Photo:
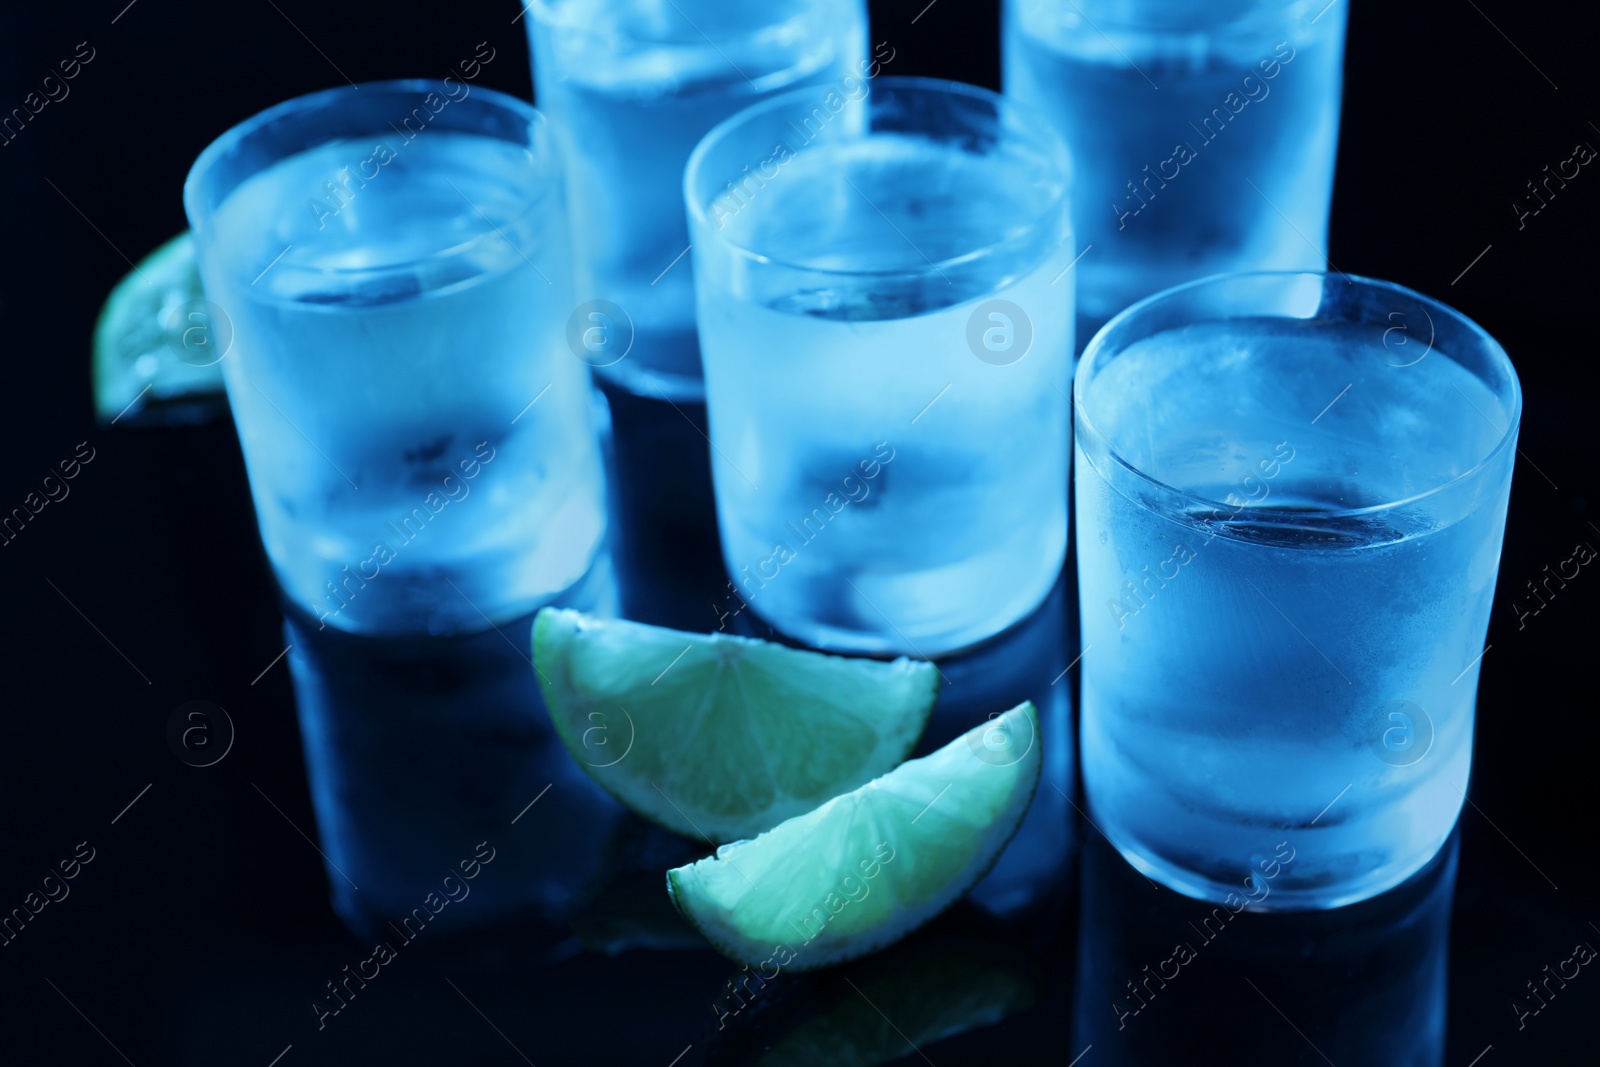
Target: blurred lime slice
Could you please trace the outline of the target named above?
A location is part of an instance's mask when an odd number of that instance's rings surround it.
[[[621,620],[600,620],[566,609],[546,608],[535,618],[534,649],[541,690],[557,732],[580,766],[597,782],[641,816],[687,836],[721,842],[751,836],[874,778],[902,761],[919,739],[936,698],[938,676],[933,664],[902,659],[886,662],[839,657],[731,635],[690,633]]]
[[[679,909],[722,954],[762,970],[805,971],[853,959],[893,943],[940,913],[986,874],[1019,826],[1038,784],[1042,763],[1036,711],[1027,701],[942,747],[752,839],[721,847],[715,855],[668,871],[668,890]]]
[[[156,249],[114,287],[99,315],[93,338],[92,376],[97,420],[121,426],[204,422],[226,410],[220,360],[232,343],[232,326],[226,315],[205,299],[195,258],[192,235],[186,231]]]

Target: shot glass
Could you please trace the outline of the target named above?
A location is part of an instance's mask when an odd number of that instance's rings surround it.
[[[637,0],[532,0],[527,20],[538,106],[549,116],[564,148],[578,273],[573,350],[603,378],[633,393],[685,402],[704,399],[687,234],[680,189],[683,169],[693,147],[715,124],[748,106],[800,85],[842,96],[894,54],[885,46],[874,61],[866,58],[866,12],[863,0],[780,0],[744,5],[711,0],[641,3]]]
[[[1072,223],[1085,256],[1075,269],[1080,345],[1119,310],[1154,292],[1212,274],[1237,271],[1323,269],[1338,132],[1347,4],[1328,5],[1327,0],[1236,0],[1198,5],[1187,0],[1006,0],[1003,18],[1004,91],[1048,114],[1067,142],[1072,168]]]
[[[1470,770],[1476,688],[1500,555],[1521,407],[1520,385],[1503,348],[1463,314],[1391,283],[1340,275],[1262,273],[1213,277],[1158,294],[1120,313],[1089,343],[1076,374],[1076,522],[1083,637],[1081,746],[1086,790],[1098,827],[1146,875],[1192,897],[1271,910],[1328,909],[1372,896],[1401,882],[1436,854],[1458,819]]]
[[[604,483],[587,370],[566,348],[563,335],[571,304],[561,173],[545,119],[523,102],[455,79],[375,83],[298,97],[245,120],[205,149],[189,174],[184,195],[208,299],[188,313],[197,330],[213,330],[267,553],[286,596],[323,624],[366,634],[476,630],[526,613],[573,584],[591,566],[605,530]]]
[[[1043,600],[1060,569],[1066,544],[1066,448],[1072,319],[1071,283],[1058,285],[1071,261],[1062,142],[1045,121],[996,93],[951,82],[882,77],[841,98],[807,87],[759,105],[719,125],[696,149],[686,172],[717,511],[729,584],[724,612],[749,607],[781,631],[812,645],[849,651],[936,656],[982,641],[1022,618]]]

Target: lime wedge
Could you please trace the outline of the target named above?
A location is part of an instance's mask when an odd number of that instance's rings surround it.
[[[231,324],[218,321],[224,316],[205,301],[191,234],[186,231],[156,249],[114,287],[101,311],[94,330],[92,372],[96,416],[102,421],[124,425],[168,421],[201,421],[226,409],[221,369],[203,347],[220,339],[231,344]]]
[[[534,652],[542,693],[558,734],[584,771],[634,811],[679,833],[715,842],[749,837],[870,780],[901,762],[919,738],[936,698],[937,670],[930,664],[903,659],[887,662],[837,657],[729,635],[688,633],[620,620],[597,620],[567,609],[545,608],[534,622]]]
[[[714,856],[668,871],[668,891],[679,909],[719,951],[772,977],[768,970],[805,971],[855,958],[898,940],[945,909],[988,871],[1021,822],[1037,785],[1042,764],[1036,711],[1027,701],[935,751],[752,839],[721,847]]]

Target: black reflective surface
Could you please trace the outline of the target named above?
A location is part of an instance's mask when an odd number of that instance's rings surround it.
[[[1600,994],[1587,962],[1600,937],[1600,877],[1594,872],[1594,635],[1600,632],[1600,578],[1547,579],[1596,530],[1591,292],[1600,190],[1574,178],[1534,217],[1509,207],[1580,139],[1600,145],[1589,42],[1547,14],[1497,5],[1354,6],[1334,227],[1336,266],[1410,284],[1463,308],[1505,343],[1521,373],[1528,405],[1482,685],[1473,782],[1453,853],[1393,895],[1324,916],[1219,915],[1142,880],[1081,817],[1069,752],[1076,638],[1069,588],[1002,639],[941,667],[948,680],[925,748],[1025,696],[1041,704],[1050,771],[1017,844],[980,890],[898,947],[840,969],[753,984],[682,925],[661,890],[661,871],[704,850],[621,812],[571,766],[543,723],[528,663],[528,621],[447,642],[372,644],[283,619],[258,541],[236,440],[227,422],[160,431],[95,426],[90,416],[86,342],[101,298],[129,263],[183,226],[177,188],[193,155],[230,122],[295,93],[352,80],[443,71],[485,38],[500,49],[483,82],[527,97],[527,65],[516,5],[245,4],[239,7],[113,2],[0,12],[0,107],[20,106],[46,72],[87,38],[98,58],[0,154],[6,254],[0,308],[6,381],[0,508],[20,507],[62,460],[93,454],[61,495],[0,544],[8,730],[0,754],[3,1064],[678,1063],[1216,1063],[1568,1063],[1593,1059]],[[714,629],[722,591],[694,412],[625,398],[613,405],[619,524],[610,591],[628,615],[696,629]],[[873,6],[874,38],[894,41],[901,70],[995,83],[993,8],[946,0]]]
[[[1102,839],[1085,846],[1074,1011],[1074,1037],[1103,1051],[1103,1063],[1137,1065],[1181,1062],[1201,1048],[1214,1063],[1252,1057],[1268,1046],[1273,1063],[1380,1063],[1423,1067],[1445,1063],[1448,990],[1447,948],[1459,844],[1454,837],[1430,865],[1393,891],[1333,912],[1256,914],[1241,897],[1233,905],[1209,906],[1150,885]],[[1271,887],[1267,879],[1252,896],[1263,896]],[[1279,855],[1292,863],[1293,845]]]

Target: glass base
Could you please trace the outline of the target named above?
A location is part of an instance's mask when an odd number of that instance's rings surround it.
[[[646,398],[680,404],[689,403],[704,404],[706,395],[697,339],[692,332],[685,336],[677,334],[657,335],[641,330],[628,355],[616,362],[606,365],[592,365],[593,374],[606,386]]]
[[[920,629],[912,625],[897,625],[880,614],[884,629],[866,630],[831,626],[814,618],[764,611],[752,597],[744,607],[780,634],[804,646],[830,652],[880,657],[907,656],[928,660],[966,653],[1008,632],[1035,613],[1049,596],[1062,562],[1058,555],[1054,567],[1042,571],[1035,585],[1007,603],[1003,609],[958,627]]]
[[[1181,866],[1142,849],[1106,830],[1106,837],[1129,864],[1150,879],[1186,897],[1239,910],[1287,913],[1330,910],[1372,899],[1406,882],[1435,861],[1456,827],[1453,821],[1431,847],[1408,855],[1361,876],[1331,881],[1326,875],[1304,874],[1309,862],[1317,860],[1310,850],[1294,854],[1294,858],[1266,869],[1280,872],[1272,877],[1253,871],[1243,878],[1233,868],[1225,875]],[[1289,828],[1282,832],[1286,840],[1293,841],[1296,830]],[[1096,813],[1098,826],[1107,825]],[[1299,872],[1289,874],[1298,865]]]

